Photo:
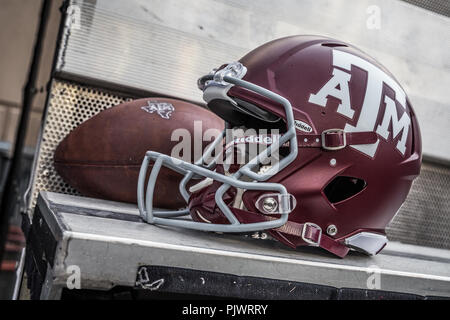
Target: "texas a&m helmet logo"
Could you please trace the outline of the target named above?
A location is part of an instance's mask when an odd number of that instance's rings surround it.
[[[340,102],[337,112],[346,117],[353,120],[355,112],[350,103],[350,97],[349,82],[351,78],[351,66],[353,65],[367,72],[367,84],[363,103],[359,117],[355,127],[347,123],[344,129],[347,132],[376,131],[379,135],[385,139],[392,139],[399,138],[395,148],[404,156],[405,155],[407,138],[411,123],[411,120],[406,111],[406,95],[398,83],[378,67],[363,59],[352,54],[333,49],[333,67],[332,76],[317,93],[312,93],[309,98],[309,102],[320,106],[325,107],[327,103],[327,97],[330,96],[337,98]],[[380,140],[373,144],[350,146],[373,158],[377,150]],[[399,118],[395,101],[386,95],[383,95],[383,83],[390,87],[395,93],[395,100],[402,106],[404,111]],[[376,123],[380,110],[381,102],[384,102],[386,106],[382,121],[376,127]],[[392,132],[389,131],[389,126],[392,122]]]

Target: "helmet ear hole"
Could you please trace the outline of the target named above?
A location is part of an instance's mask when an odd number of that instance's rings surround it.
[[[338,176],[333,179],[324,189],[324,193],[328,200],[333,204],[344,201],[359,193],[367,186],[366,182],[362,179],[357,178],[353,177],[342,176]]]

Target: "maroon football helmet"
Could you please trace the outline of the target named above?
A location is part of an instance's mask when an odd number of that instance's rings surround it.
[[[389,71],[368,55],[349,44],[329,38],[314,36],[293,36],[272,41],[253,50],[237,62],[224,65],[198,81],[208,108],[224,119],[231,128],[255,128],[255,135],[233,140],[225,148],[235,147],[240,141],[246,145],[266,141],[268,156],[278,151],[279,162],[274,165],[263,164],[261,154],[236,167],[218,164],[211,172],[182,164],[172,168],[208,178],[190,189],[189,198],[185,192],[189,210],[194,221],[171,223],[167,216],[154,214],[149,222],[211,231],[232,232],[263,231],[292,248],[303,245],[319,246],[341,257],[353,249],[370,254],[377,254],[387,243],[385,229],[405,200],[413,181],[419,175],[421,162],[421,136],[416,116],[404,91]],[[142,214],[147,217],[153,210],[150,202],[145,209],[142,200],[140,206]],[[264,130],[278,130],[278,137],[260,133]],[[155,153],[149,153],[148,158],[159,159]],[[160,159],[160,165],[167,165],[167,159]]]

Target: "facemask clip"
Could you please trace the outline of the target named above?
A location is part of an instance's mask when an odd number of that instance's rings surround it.
[[[256,207],[261,213],[269,215],[276,214],[287,214],[294,210],[296,206],[296,201],[295,197],[290,194],[285,194],[285,195],[277,193],[271,193],[269,194],[264,194],[259,197],[255,204]]]
[[[217,86],[230,86],[230,83],[224,81],[224,77],[228,76],[233,78],[242,79],[247,72],[247,68],[243,64],[239,62],[231,62],[223,68],[219,70],[214,69],[208,74],[213,76],[213,80],[209,80],[205,82],[200,78],[197,84],[200,90],[204,91],[211,83]]]

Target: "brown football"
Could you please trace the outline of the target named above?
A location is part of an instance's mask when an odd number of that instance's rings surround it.
[[[61,141],[54,154],[54,166],[59,175],[71,186],[86,196],[117,201],[137,203],[137,184],[140,167],[146,151],[151,150],[170,155],[173,147],[182,141],[171,141],[172,132],[176,129],[183,128],[189,130],[192,146],[191,157],[194,161],[194,121],[201,121],[203,132],[212,128],[223,130],[224,126],[223,120],[211,112],[199,106],[179,100],[164,98],[146,98],[124,103],[110,108],[101,112],[80,125]],[[154,201],[155,207],[168,208],[178,208],[186,205],[177,188],[182,176],[175,172],[163,167],[159,174],[155,189]],[[210,141],[204,141],[201,145],[204,149]]]

